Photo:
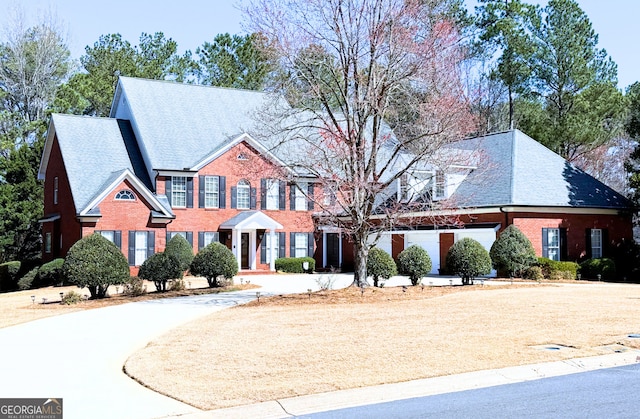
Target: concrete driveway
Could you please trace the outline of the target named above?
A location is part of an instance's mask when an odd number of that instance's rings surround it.
[[[189,321],[227,307],[245,303],[254,299],[256,290],[139,302],[66,314],[0,329],[0,398],[63,398],[64,418],[155,418],[197,412],[195,408],[159,394],[142,386],[124,374],[122,368],[127,358],[155,338]],[[331,276],[313,275],[280,275],[246,276],[252,283],[262,285],[261,295],[306,292],[309,288],[317,290],[321,281],[332,279],[334,288],[350,285],[353,276],[339,274]]]

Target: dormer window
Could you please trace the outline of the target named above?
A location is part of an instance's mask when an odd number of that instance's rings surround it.
[[[134,201],[135,199],[135,195],[132,191],[128,190],[121,190],[116,194],[115,199],[116,200],[129,201]]]
[[[405,202],[409,200],[409,193],[408,176],[405,172],[398,180],[399,187],[398,190],[398,200],[402,202]]]

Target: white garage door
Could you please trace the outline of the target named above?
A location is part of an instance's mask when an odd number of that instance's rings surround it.
[[[431,258],[432,266],[431,274],[438,274],[438,270],[440,267],[440,260],[439,237],[440,231],[414,231],[405,233],[405,249],[413,245],[417,245],[425,249]]]

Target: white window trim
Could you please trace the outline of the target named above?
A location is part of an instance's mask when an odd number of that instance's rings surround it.
[[[308,237],[307,233],[295,233],[295,255],[292,257],[304,257],[308,256]],[[304,242],[304,246],[300,245]]]
[[[237,185],[236,192],[236,209],[250,209],[251,201],[251,188],[249,182],[245,180],[240,180]],[[246,203],[244,202],[246,197]]]
[[[591,229],[590,233],[591,235],[591,252],[592,258],[602,258],[603,256],[602,230],[603,229]],[[597,238],[598,242],[598,246],[595,245],[596,241],[594,238]]]
[[[121,190],[116,194],[115,199],[115,200],[126,201],[135,201],[135,195],[132,191],[128,190]]]
[[[171,206],[174,208],[186,208],[187,204],[187,176],[172,176],[171,189]],[[182,203],[182,199],[184,199],[184,204]],[[180,179],[180,183],[176,182]],[[176,186],[180,185],[180,189]],[[181,182],[184,181],[184,184]],[[180,202],[177,200],[180,199]]]
[[[561,249],[560,238],[560,228],[547,228],[547,254],[548,258],[553,260],[560,261],[561,256],[560,253]],[[552,237],[551,232],[555,232],[555,236],[557,237],[557,244],[552,246],[550,238]],[[552,250],[556,250],[557,259],[550,258]]]
[[[56,205],[58,204],[59,192],[59,179],[56,175],[56,177],[54,177],[53,186],[53,204]]]
[[[204,188],[205,198],[205,208],[219,208],[219,176],[205,176],[204,182],[205,182]]]
[[[266,179],[266,210],[279,210],[279,202],[280,198],[279,189],[279,181],[276,179]]]

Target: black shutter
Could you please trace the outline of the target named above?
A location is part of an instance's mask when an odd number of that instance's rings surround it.
[[[290,251],[289,256],[291,257],[295,257],[295,234],[294,232],[290,232]]]
[[[286,208],[286,182],[284,181],[279,181],[279,204],[278,209],[281,210],[285,210]]]
[[[205,232],[201,231],[199,232],[198,233],[198,251],[200,251],[204,246],[204,233]]]
[[[592,246],[591,237],[592,229],[588,228],[586,229],[585,230],[585,250],[587,260],[592,258]]]
[[[193,232],[189,231],[187,231],[186,234],[186,238],[190,245],[193,250]]]
[[[237,208],[237,187],[231,187],[231,208],[233,209]]]
[[[121,248],[121,231],[117,230],[118,231],[114,231],[114,243],[120,250]]]
[[[129,264],[130,266],[134,266],[135,260],[135,231],[129,231],[128,236],[128,254]]]
[[[255,210],[256,208],[257,195],[257,191],[255,187],[251,187],[253,188],[250,188],[250,209]]]
[[[265,233],[261,241],[260,248],[260,263],[265,264],[266,262],[266,246],[267,240],[266,235],[271,233],[265,231]]]
[[[560,237],[560,260],[565,262],[568,258],[568,252],[567,233],[567,229],[565,228],[561,228],[559,229]]]
[[[276,234],[280,235],[279,236],[279,253],[278,257],[282,258],[286,257],[286,233],[284,232],[280,232]]]
[[[290,186],[290,192],[289,196],[290,202],[290,209],[291,211],[295,210],[295,191],[296,185],[292,183]]]
[[[154,254],[155,252],[155,233],[154,231],[150,231],[148,232],[147,243],[147,258]]]
[[[314,196],[314,185],[310,183],[308,185],[308,195],[307,206],[307,210],[313,210],[314,208],[314,200],[313,202]]]
[[[219,200],[218,207],[222,209],[226,208],[226,177],[224,176],[218,176],[219,192]]]
[[[199,202],[198,207],[200,208],[204,208],[205,206],[205,176],[199,176],[198,178],[199,182],[198,193],[198,200]]]
[[[543,228],[542,231],[542,257],[548,258],[548,228]]]
[[[308,247],[307,256],[312,257],[314,256],[314,233],[308,233]]]
[[[165,194],[169,202],[171,207],[173,206],[172,197],[172,179],[171,177],[167,177],[165,181]]]
[[[261,197],[261,209],[266,211],[267,207],[266,201],[267,193],[266,189],[267,187],[267,183],[266,179],[262,178],[260,181]]]
[[[601,230],[602,250],[602,256],[603,258],[608,256],[609,254],[609,244],[608,231],[607,229],[603,229]]]
[[[193,179],[194,178],[191,177],[187,178],[187,197],[186,195],[187,203],[187,208],[193,208],[193,203],[194,199],[193,192]]]

